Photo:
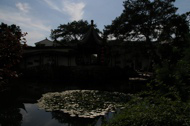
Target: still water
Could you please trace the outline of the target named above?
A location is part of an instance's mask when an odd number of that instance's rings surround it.
[[[10,98],[5,97],[7,99],[0,103],[0,126],[101,126],[102,122],[111,119],[114,115],[116,113],[112,112],[109,112],[107,113],[103,116],[98,116],[92,119],[90,118],[86,118],[72,117],[68,114],[61,111],[50,111],[52,112],[47,111],[44,109],[40,109],[38,105],[37,100],[38,99],[32,100],[34,101],[36,100],[36,102],[31,102],[27,102],[30,98],[21,99],[17,97],[15,98],[13,98],[13,96],[11,101]]]
[[[37,104],[33,104],[27,103],[25,105],[24,103],[25,109],[24,111],[24,109],[20,109],[20,113],[22,114],[22,121],[21,126],[67,126],[67,124],[63,124],[59,123],[57,119],[52,118],[52,116],[51,112],[47,112],[44,110],[39,110]]]
[[[0,126],[90,126],[88,125],[95,126],[101,126],[103,118],[104,120],[108,120],[113,117],[114,113],[112,112],[110,112],[104,116],[99,117],[92,119],[87,119],[74,117],[70,117],[69,115],[59,111],[47,112],[44,110],[39,109],[38,105],[35,103],[26,103],[22,104],[15,104],[12,106],[8,105],[8,106],[1,107],[0,112]]]
[[[25,105],[24,103],[25,109],[20,109],[20,113],[22,114],[22,119],[21,126],[79,126],[90,125],[101,126],[102,120],[104,118],[108,119],[112,117],[114,115],[111,112],[103,117],[101,117],[94,119],[89,120],[89,119],[84,120],[86,119],[81,120],[74,118],[68,117],[70,116],[63,113],[58,112],[47,112],[44,110],[40,110],[37,105],[38,104],[34,104],[26,103]]]

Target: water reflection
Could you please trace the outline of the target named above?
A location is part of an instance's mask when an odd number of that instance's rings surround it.
[[[24,105],[20,103],[20,104],[12,102],[10,103],[9,101],[8,103],[6,102],[2,103],[0,105],[0,126],[21,126],[22,120],[22,113],[21,115],[20,110],[19,108],[23,108],[24,110]]]
[[[60,111],[56,111],[48,112],[44,110],[39,109],[37,103],[19,103],[18,101],[14,101],[14,102],[2,104],[0,106],[0,126],[90,126],[88,125],[95,126],[101,126],[103,120],[109,120],[113,115],[112,111],[108,113],[104,116],[98,117],[92,119],[88,118],[84,118],[72,117],[67,114]]]
[[[30,94],[25,94],[21,93],[17,96],[14,95],[10,97],[6,97],[6,101],[0,103],[0,126],[90,126],[88,125],[95,126],[101,126],[103,120],[108,120],[113,116],[113,112],[109,112],[104,116],[94,116],[94,118],[93,119],[89,118],[78,118],[78,116],[72,117],[67,113],[65,113],[62,111],[54,110],[50,112],[48,112],[44,109],[41,110],[37,104],[37,99],[41,98],[40,97]],[[111,95],[110,94],[109,92],[102,94],[103,93],[98,91],[94,92],[90,92],[82,91],[86,93],[81,94],[80,95],[81,91],[74,93],[75,95],[73,96],[79,96],[74,98],[70,98],[70,95],[68,95],[68,101],[64,103],[69,103],[68,106],[71,102],[73,105],[77,103],[72,102],[74,101],[78,101],[79,107],[77,108],[83,109],[87,108],[91,113],[91,109],[95,109],[100,107],[101,106],[103,107],[102,110],[106,109],[108,103],[120,103],[124,100],[125,101],[126,95],[122,95],[123,97],[119,97],[117,96],[121,96],[121,94],[116,93]],[[59,100],[55,100],[55,104],[56,102],[60,103],[59,98],[57,99]],[[92,107],[90,103],[95,103]],[[111,111],[114,106],[110,107],[112,108],[109,108]],[[104,104],[106,102],[107,100],[107,104]]]
[[[57,111],[50,112],[52,113],[52,118],[58,120],[59,123],[65,124],[69,124],[69,126],[80,126],[78,125],[83,126],[88,126],[90,125],[95,126],[98,119],[98,118],[93,119],[87,118],[86,118],[70,117],[69,114],[63,113],[65,112]]]
[[[68,126],[68,124],[67,123],[63,124],[61,124],[56,120],[52,118],[51,112],[47,112],[44,110],[39,110],[37,105],[36,104],[32,104],[29,103],[25,104],[26,111],[22,110],[21,111],[22,116],[23,114],[23,118],[22,125],[20,126]]]
[[[23,117],[20,120],[20,121],[19,125],[14,124],[12,123],[9,125],[8,124],[7,122],[3,123],[6,124],[1,126],[4,126],[101,126],[103,120],[108,120],[113,117],[113,112],[108,113],[104,116],[100,117],[97,117],[93,119],[88,118],[84,118],[70,117],[69,114],[66,114],[60,111],[56,111],[48,112],[44,110],[39,109],[36,103],[25,103],[24,106],[25,106],[25,110],[23,109],[16,109],[19,110],[19,114]]]

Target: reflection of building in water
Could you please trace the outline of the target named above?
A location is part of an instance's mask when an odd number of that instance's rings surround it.
[[[145,42],[127,42],[109,41],[102,39],[94,28],[93,21],[92,22],[91,27],[82,40],[78,41],[79,42],[73,43],[61,44],[56,41],[53,42],[47,39],[43,40],[39,42],[35,43],[36,47],[27,47],[24,49],[23,60],[21,63],[21,68],[25,69],[34,67],[38,66],[42,67],[63,66],[107,66],[112,67],[117,66],[123,68],[127,66],[128,67],[132,67],[136,69],[142,69],[147,70],[150,65],[151,60],[150,59],[146,50],[146,44],[143,43]]]
[[[0,126],[21,126],[23,118],[23,115],[21,113],[21,109],[25,110],[25,108],[24,104],[19,102],[14,99],[11,99],[12,97],[9,98],[5,97],[9,100],[4,100],[4,98],[2,103],[1,101],[0,108]]]

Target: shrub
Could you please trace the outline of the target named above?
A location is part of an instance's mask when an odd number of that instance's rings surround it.
[[[106,126],[159,126],[184,125],[189,125],[190,123],[190,110],[189,103],[185,103],[178,100],[173,101],[169,98],[168,98],[160,96],[151,97],[152,96],[144,98],[134,97],[131,101],[126,104],[126,108],[120,113],[116,115],[113,119],[103,125]]]

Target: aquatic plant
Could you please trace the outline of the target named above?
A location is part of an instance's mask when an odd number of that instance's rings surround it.
[[[43,94],[43,96],[38,100],[38,104],[39,108],[44,109],[47,111],[61,111],[65,113],[67,113],[72,117],[73,117],[94,118],[98,116],[104,115],[109,112],[112,111],[112,112],[117,110],[118,109],[122,109],[124,108],[124,104],[130,99],[130,95],[124,94],[125,93],[113,92],[102,91],[92,90],[67,90],[69,91],[57,92]]]

